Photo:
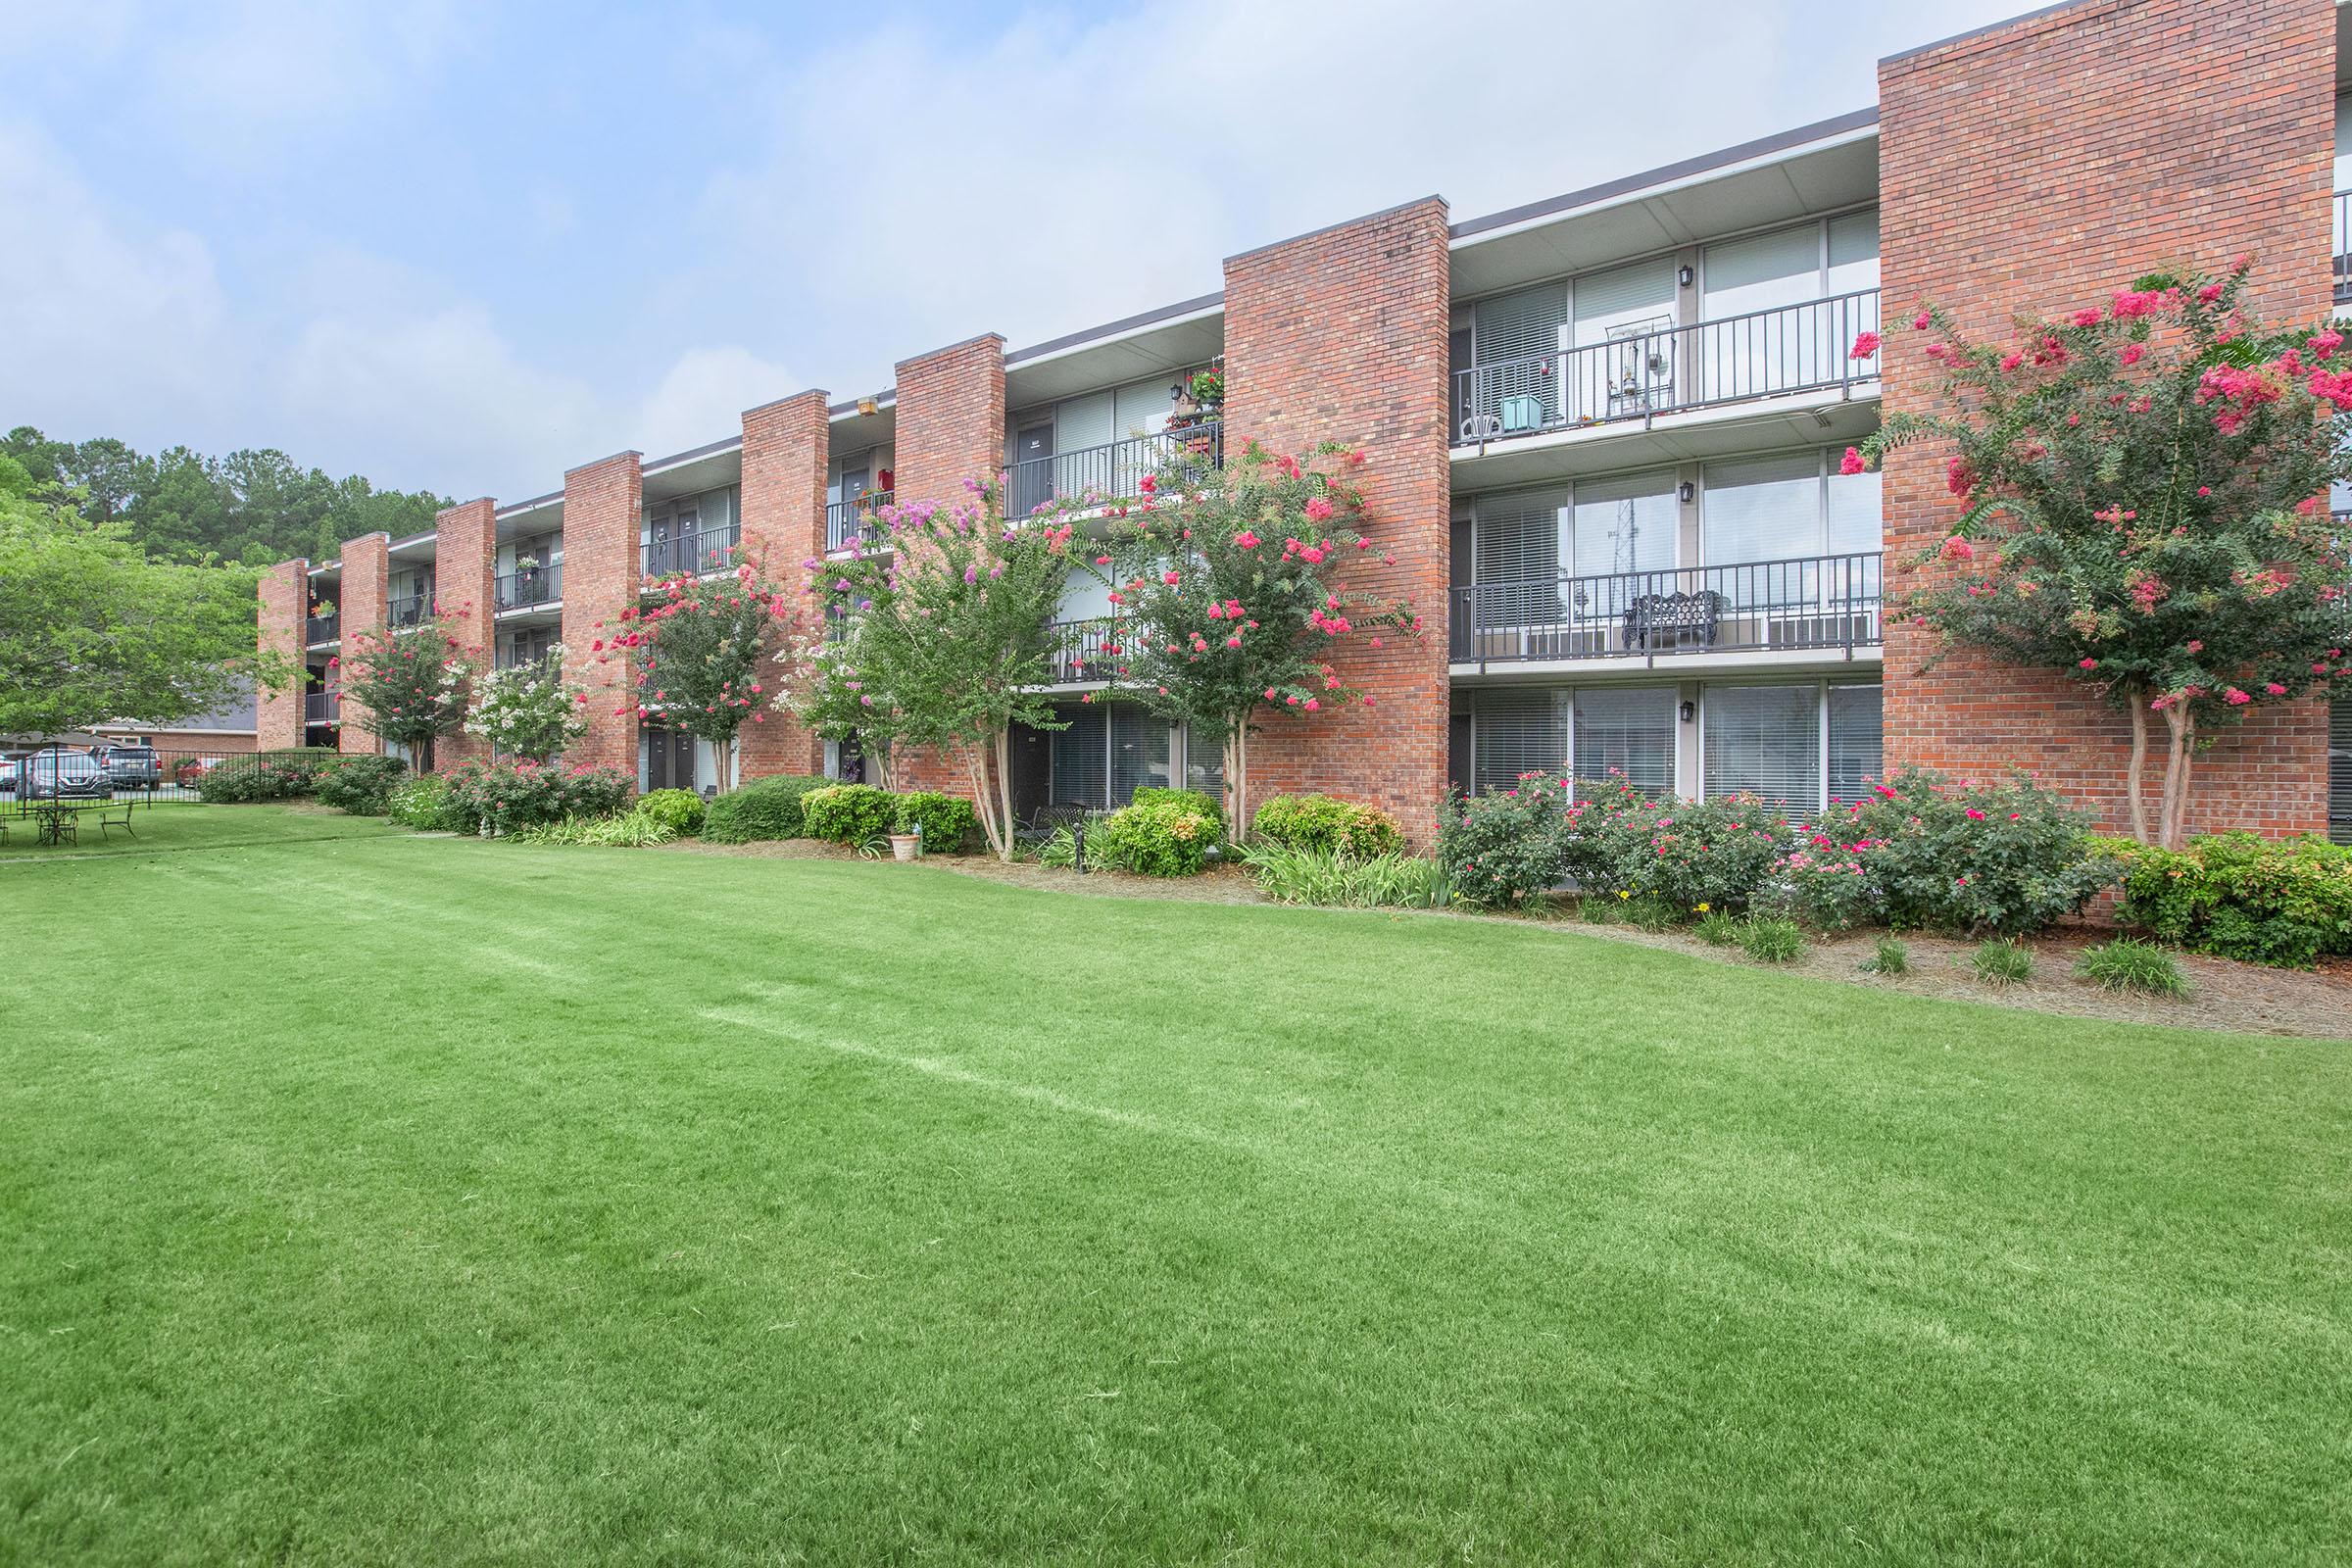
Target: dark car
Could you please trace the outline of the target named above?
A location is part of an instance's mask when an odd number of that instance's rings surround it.
[[[156,790],[162,782],[161,764],[156,752],[151,746],[126,744],[101,746],[92,754],[117,789]]]
[[[105,769],[95,758],[80,752],[42,752],[25,759],[19,766],[17,793],[21,800],[110,800],[114,787]]]

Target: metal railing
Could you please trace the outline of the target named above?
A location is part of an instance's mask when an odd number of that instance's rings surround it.
[[[662,578],[719,570],[729,565],[740,539],[740,526],[732,526],[650,541],[641,546],[641,568],[644,576]]]
[[[311,614],[306,617],[305,630],[306,644],[314,645],[336,639],[338,635],[339,617],[337,612],[331,612],[323,614]]]
[[[340,695],[333,692],[315,692],[304,695],[305,722],[309,724],[320,724],[336,722],[340,717]]]
[[[1202,424],[1013,463],[1006,471],[1005,516],[1016,519],[1027,516],[1056,499],[1093,496],[1107,502],[1131,499],[1141,494],[1141,479],[1156,472],[1182,454],[1204,460],[1212,466],[1222,466],[1222,424]]]
[[[1880,291],[1873,289],[1711,321],[1634,332],[1592,345],[1476,365],[1454,375],[1452,444],[1464,445],[1788,394],[1848,389],[1880,378],[1880,355],[1855,359],[1850,352],[1859,333],[1880,330]]]
[[[1479,584],[1450,590],[1449,656],[1452,662],[1519,662],[1681,654],[1865,648],[1881,644],[1882,553],[1866,553],[1592,576],[1566,576]]]
[[[430,603],[429,595],[421,593],[391,598],[387,602],[387,626],[392,629],[414,627],[421,623],[427,614]]]
[[[497,576],[494,580],[494,596],[497,610],[503,612],[558,603],[562,600],[562,563],[525,565],[513,573]]]
[[[891,505],[893,498],[892,490],[868,491],[851,500],[828,503],[826,509],[826,548],[828,552],[848,549],[854,538],[860,543],[871,543],[881,536],[881,527],[870,518],[874,508]]]
[[[2352,190],[2334,193],[2332,205],[2331,246],[2333,296],[2338,304],[2352,299]]]
[[[1052,622],[1050,629],[1056,637],[1055,678],[1058,685],[1108,681],[1115,672],[1114,665],[1119,650],[1119,632],[1124,623],[1119,617],[1109,616]]]
[[[497,652],[494,661],[494,667],[501,671],[551,665],[556,661],[552,649],[526,655],[510,649]]]

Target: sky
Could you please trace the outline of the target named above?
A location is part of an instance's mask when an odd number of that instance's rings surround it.
[[[1224,256],[1435,192],[1463,220],[1871,105],[1878,57],[2031,9],[2035,0],[1687,0],[1656,6],[1555,0],[1218,0],[1088,6],[499,3],[495,0],[0,0],[0,429],[28,422],[63,440],[114,434],[142,449],[280,447],[301,462],[401,488],[517,499],[559,488],[564,469],[629,447],[655,457],[733,434],[741,410],[813,386],[842,399],[887,387],[895,362],[989,330],[1021,345],[1219,289]]]

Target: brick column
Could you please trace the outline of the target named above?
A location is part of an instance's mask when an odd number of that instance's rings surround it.
[[[258,691],[256,747],[262,751],[301,746],[304,728],[305,619],[308,594],[308,562],[294,559],[268,568],[257,586],[258,645],[263,654],[274,653],[292,663],[291,684],[285,691]]]
[[[436,518],[433,613],[471,651],[480,668],[490,669],[496,654],[494,580],[496,554],[496,503],[484,497],[439,512]],[[487,760],[489,747],[462,731],[436,743],[436,765],[445,766],[467,760]]]
[[[638,725],[634,715],[635,690],[622,660],[592,653],[592,643],[610,640],[620,627],[619,612],[637,602],[641,578],[640,532],[642,510],[641,455],[630,450],[566,472],[564,480],[563,639],[567,651],[566,677],[587,691],[588,733],[567,752],[567,760],[589,765],[616,767],[634,779],[638,760]]]
[[[2334,83],[2334,7],[2326,0],[2240,0],[2224,15],[2205,0],[2089,0],[1881,62],[1881,233],[1886,320],[1886,399],[1888,409],[1928,409],[1940,379],[1908,322],[1919,303],[1936,302],[1977,337],[2006,338],[2012,313],[2095,306],[2137,273],[2179,260],[2217,270],[2241,252],[2255,257],[2254,305],[2271,321],[2318,320],[2330,311],[2330,188]],[[1930,634],[1896,622],[1886,633],[1886,741],[1888,765],[1920,764],[1966,776],[2018,763],[2098,802],[2123,828],[2129,719],[2073,683],[1962,649],[1929,673],[1920,666],[1935,650]],[[2196,769],[2191,829],[2325,830],[2327,783],[2325,703],[2262,712],[2238,729],[2222,731]],[[1885,488],[1888,594],[1901,593],[1911,558],[1946,532],[1958,510],[1943,484],[1943,451],[1914,445],[1889,456]]]
[[[1326,439],[1363,447],[1367,461],[1360,474],[1372,538],[1397,564],[1352,564],[1342,579],[1349,588],[1411,599],[1426,626],[1422,637],[1388,637],[1380,651],[1353,637],[1334,662],[1344,682],[1363,688],[1377,703],[1305,717],[1267,713],[1251,747],[1251,803],[1275,792],[1323,791],[1387,808],[1419,844],[1427,843],[1446,785],[1449,689],[1446,633],[1450,485],[1446,436],[1449,302],[1448,217],[1445,202],[1434,197],[1229,259],[1225,265],[1226,443],[1230,454],[1252,438],[1273,451],[1302,454]]]
[[[1004,338],[988,334],[898,364],[896,370],[895,494],[900,503],[930,501],[952,506],[966,500],[964,480],[994,476],[1003,470],[1005,431]]]
[[[829,459],[829,413],[826,393],[813,389],[743,414],[741,504],[744,548],[762,566],[770,582],[787,587],[796,606],[805,602],[799,592],[810,575],[800,563],[823,556],[826,474]],[[774,773],[814,774],[822,769],[822,743],[771,704],[762,703],[760,717],[740,731],[740,776],[745,779]],[[774,690],[773,676],[763,676],[762,684]]]
[[[342,648],[348,651],[356,634],[381,638],[387,626],[388,533],[377,532],[342,544],[339,599],[339,632]],[[381,740],[363,726],[368,710],[347,699],[342,708],[338,749],[345,754],[379,754],[383,749]]]

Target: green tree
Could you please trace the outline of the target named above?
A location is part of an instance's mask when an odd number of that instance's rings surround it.
[[[618,658],[630,670],[636,712],[711,743],[716,755],[722,792],[736,787],[734,742],[745,723],[765,723],[771,677],[762,669],[774,650],[790,639],[800,611],[786,597],[763,580],[759,564],[746,559],[729,575],[707,578],[681,573],[647,590],[652,602],[623,609],[615,635],[591,646],[600,662]]]
[[[280,688],[293,676],[286,661],[258,651],[254,615],[257,573],[241,568],[152,562],[118,522],[94,522],[41,490],[21,463],[0,457],[0,731],[53,734],[122,717],[166,724],[215,709],[240,695],[247,682]]]
[[[464,726],[466,732],[486,740],[499,754],[545,763],[586,732],[585,693],[562,679],[565,650],[557,643],[543,659],[483,674],[474,684],[474,695]]]
[[[425,620],[416,627],[378,634],[351,633],[344,638],[341,655],[329,661],[330,674],[346,704],[344,723],[357,722],[370,734],[411,748],[419,773],[433,771],[436,741],[465,727],[469,706],[471,681],[483,651],[461,641],[463,616]]]
[[[1946,474],[1957,511],[1945,539],[1921,554],[1903,610],[1944,636],[2077,680],[2131,715],[2127,810],[2137,840],[2176,848],[2182,839],[2199,734],[2272,704],[2298,702],[2351,671],[2352,611],[2344,544],[2326,508],[2330,483],[2352,476],[2352,356],[2338,357],[2346,338],[2330,325],[2266,331],[2241,301],[2250,264],[2240,260],[2225,275],[2152,273],[2057,322],[2021,317],[2017,341],[2005,347],[1970,342],[1940,311],[1923,311],[1913,326],[1936,336],[1925,353],[1947,369],[1939,410],[1897,414],[1844,462],[1851,472],[1902,445],[1934,438],[1951,443]],[[2152,822],[2142,784],[2153,716],[2167,725],[2164,783]]]

